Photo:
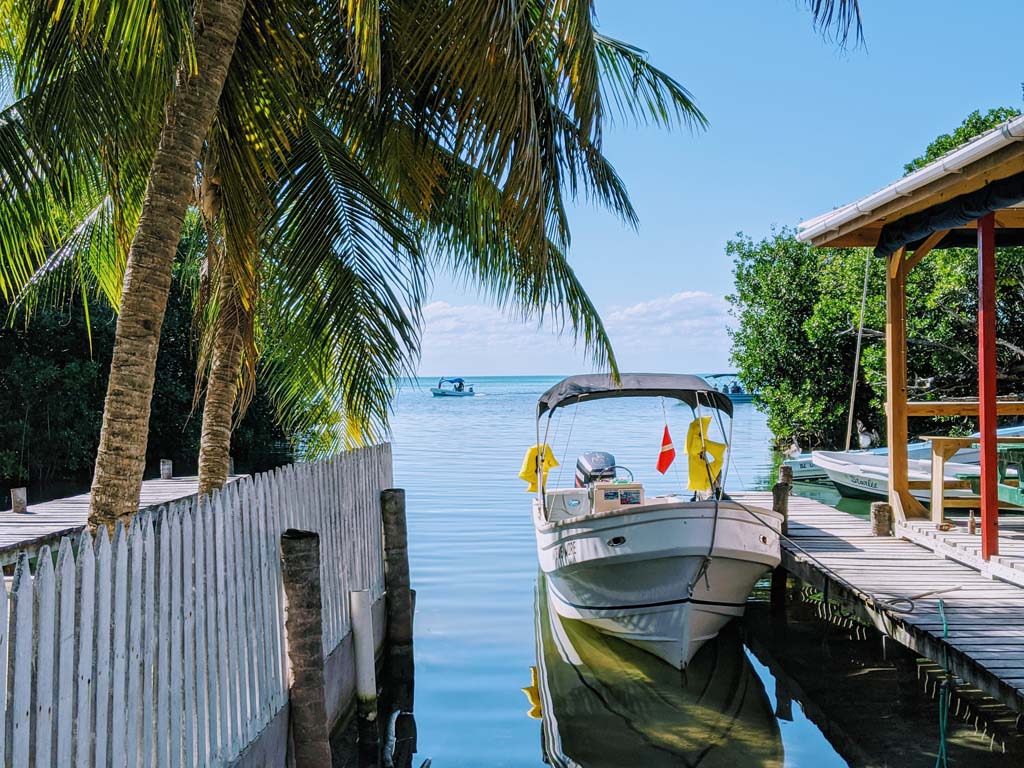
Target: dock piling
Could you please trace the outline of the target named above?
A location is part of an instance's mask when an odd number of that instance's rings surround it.
[[[789,498],[792,486],[792,467],[781,465],[778,471],[778,480],[772,490],[772,510],[782,515],[781,532],[784,536],[788,534],[788,520]],[[784,615],[786,599],[787,572],[780,564],[772,571],[770,602],[773,613]]]
[[[10,488],[11,503],[12,505],[12,512],[22,514],[27,513],[27,489],[24,487]]]
[[[370,592],[366,590],[356,590],[349,593],[350,607],[355,657],[357,707],[357,726],[359,761],[360,768],[376,768],[379,762],[380,738],[377,715],[378,705],[371,600]]]
[[[165,480],[173,479],[173,462],[169,459],[160,459],[160,479]]]
[[[286,602],[285,622],[287,653],[292,672],[292,684],[289,692],[291,726],[296,768],[317,768],[331,765],[331,754],[326,707],[323,648],[323,632],[320,572],[320,536],[313,532],[288,529],[281,536],[282,577]]]
[[[872,502],[870,508],[870,514],[872,533],[875,536],[889,537],[893,535],[893,511],[891,506],[886,502]]]
[[[381,506],[384,534],[385,568],[387,599],[387,631],[389,651],[389,674],[395,705],[405,711],[413,711],[414,669],[413,642],[414,599],[410,584],[405,491],[401,489],[387,489],[381,492]]]

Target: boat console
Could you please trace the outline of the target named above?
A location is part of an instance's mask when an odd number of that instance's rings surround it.
[[[646,500],[642,483],[634,481],[631,472],[625,468],[616,466],[614,455],[601,451],[587,451],[578,457],[575,476],[576,488],[546,490],[545,497],[548,521],[562,520],[583,515],[621,509],[628,506],[643,506]],[[628,479],[616,479],[616,469],[622,469],[630,475]]]
[[[637,482],[630,482],[614,481],[594,483],[591,489],[593,499],[592,512],[597,513],[620,509],[631,506],[642,506],[645,502],[644,490],[642,484]]]

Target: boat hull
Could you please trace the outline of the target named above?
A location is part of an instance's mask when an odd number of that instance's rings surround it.
[[[803,453],[792,458],[784,460],[783,464],[792,468],[794,480],[829,480],[828,473],[813,462],[813,453]],[[930,442],[916,441],[907,444],[907,455],[909,460],[930,460],[932,447]],[[951,458],[952,462],[963,464],[980,464],[980,449],[974,446],[958,450]],[[1024,426],[1017,425],[998,429],[997,436],[1003,437],[1024,435]],[[854,456],[865,453],[887,456],[888,452],[887,446],[865,451],[829,452],[833,454],[840,453],[847,456]],[[854,486],[847,495],[856,498],[877,498],[877,494],[872,490],[859,490]],[[971,436],[978,437],[978,432]]]
[[[469,391],[464,391],[460,392],[453,390],[435,388],[431,388],[431,392],[434,397],[471,397],[475,395],[475,392]]]
[[[731,501],[721,501],[716,525],[714,502],[651,504],[636,511],[586,516],[537,527],[539,562],[548,582],[553,608],[563,617],[586,622],[603,633],[635,645],[677,667],[684,668],[698,649],[731,619],[742,615],[747,597],[757,580],[780,561],[779,538],[780,516],[764,508],[747,509]]]
[[[801,454],[789,459],[785,459],[782,463],[792,469],[792,473],[793,479],[797,481],[827,480],[826,472],[812,462],[811,454]]]
[[[872,500],[887,499],[889,490],[888,457],[883,454],[827,452],[813,452],[815,463],[823,469],[840,494],[846,497]],[[931,477],[931,462],[919,459],[910,459],[908,463],[908,480],[929,481]],[[946,480],[956,480],[958,473],[976,472],[978,466],[956,462],[946,462],[945,467]],[[914,497],[926,503],[930,501],[930,491],[926,489],[915,489],[910,492]],[[969,496],[971,491],[959,490],[946,490],[946,496]]]
[[[543,576],[539,577],[535,611],[538,669],[534,716],[541,717],[545,761],[556,768],[620,768],[627,765],[648,768],[674,768],[699,765],[703,768],[735,768],[742,766],[781,768],[784,758],[780,733],[767,695],[744,652],[738,631],[725,631],[715,642],[707,644],[694,658],[683,676],[651,655],[604,635],[585,623],[565,619],[551,609],[550,592]]]

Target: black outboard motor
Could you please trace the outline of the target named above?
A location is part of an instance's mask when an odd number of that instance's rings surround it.
[[[576,467],[575,480],[576,487],[585,488],[597,481],[611,481],[615,479],[615,459],[613,455],[607,452],[599,451],[588,451],[581,454],[578,458]]]

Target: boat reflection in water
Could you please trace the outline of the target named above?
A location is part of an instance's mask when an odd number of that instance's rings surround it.
[[[545,762],[560,768],[621,768],[625,766],[727,768],[782,768],[783,749],[778,726],[762,684],[746,656],[734,624],[727,627],[695,655],[684,672],[626,642],[605,635],[581,621],[563,618],[550,608],[544,577],[538,576],[535,607],[537,654],[536,680],[526,692],[534,706],[531,715],[541,717]]]

